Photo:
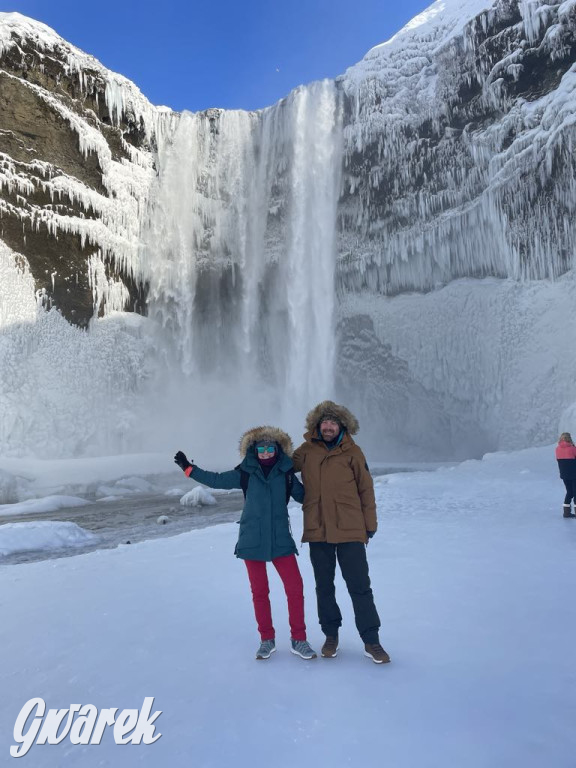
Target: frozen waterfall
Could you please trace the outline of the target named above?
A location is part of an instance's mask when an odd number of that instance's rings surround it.
[[[102,177],[98,190],[71,173],[57,173],[41,158],[23,162],[4,153],[0,159],[0,212],[35,236],[76,235],[86,253],[85,318],[93,317],[87,331],[50,308],[67,292],[74,295],[83,263],[69,276],[50,268],[52,293],[37,264],[0,243],[0,453],[70,455],[156,450],[184,449],[200,462],[225,464],[235,456],[233,437],[256,423],[275,422],[299,441],[306,411],[322,398],[333,397],[353,409],[362,424],[361,443],[373,457],[463,458],[551,441],[559,430],[576,430],[573,388],[576,362],[569,343],[576,333],[575,293],[576,125],[576,0],[550,6],[541,0],[440,0],[339,78],[299,88],[275,106],[258,112],[212,110],[194,115],[151,106],[133,85],[101,67],[97,73],[115,130],[126,120],[135,130],[114,149],[90,110],[78,112],[54,92],[26,82],[78,139],[80,158],[96,161]],[[69,49],[65,74],[84,96],[94,83],[85,54]],[[67,50],[65,41],[13,17],[20,36],[39,35],[42,50]],[[146,296],[146,317],[137,315]]]
[[[337,203],[340,189],[341,147],[341,106],[334,82],[325,81],[299,88],[273,107],[256,113],[213,110],[200,114],[184,113],[159,150],[159,176],[156,189],[152,191],[149,221],[144,233],[143,272],[149,283],[149,315],[156,323],[158,344],[170,362],[168,367],[193,401],[215,398],[220,403],[214,416],[243,429],[255,421],[277,421],[301,433],[304,413],[319,400],[333,395],[335,240]]]

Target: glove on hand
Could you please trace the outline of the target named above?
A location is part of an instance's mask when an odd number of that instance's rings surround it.
[[[367,531],[367,535],[370,540],[375,534],[375,531]]]
[[[174,457],[174,461],[183,471],[187,471],[186,470],[193,465],[188,461],[186,455],[182,451],[178,451]]]

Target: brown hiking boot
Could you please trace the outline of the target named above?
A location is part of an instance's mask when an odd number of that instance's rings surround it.
[[[365,644],[365,655],[370,658],[376,663],[390,663],[390,658],[388,654],[378,642],[374,644]]]
[[[324,644],[321,650],[321,656],[327,658],[333,658],[337,656],[338,646],[338,636],[327,636]]]
[[[563,517],[566,518],[575,518],[576,516],[576,515],[572,514],[571,510],[571,506],[570,504],[566,505],[567,504],[563,505]]]

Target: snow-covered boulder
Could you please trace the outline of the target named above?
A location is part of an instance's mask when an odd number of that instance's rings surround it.
[[[204,488],[197,486],[189,492],[184,495],[180,500],[180,504],[184,506],[207,506],[216,504],[216,500],[214,496]]]
[[[65,548],[81,547],[98,541],[98,536],[84,529],[72,522],[40,521],[32,522],[10,523],[0,526],[0,556],[5,556],[19,552],[41,550],[59,550]]]

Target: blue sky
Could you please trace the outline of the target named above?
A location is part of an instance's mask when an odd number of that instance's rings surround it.
[[[151,3],[146,0],[100,0],[95,3],[84,3],[80,0],[14,0],[5,11],[16,11],[46,23],[69,41],[97,58],[105,65],[133,80],[152,103],[166,105],[177,110],[188,109],[195,111],[211,107],[255,109],[271,105],[298,85],[327,77],[334,78],[362,58],[370,48],[384,41],[430,4],[431,0],[405,0],[401,2],[386,0],[248,0],[242,2],[199,0],[167,0]]]

